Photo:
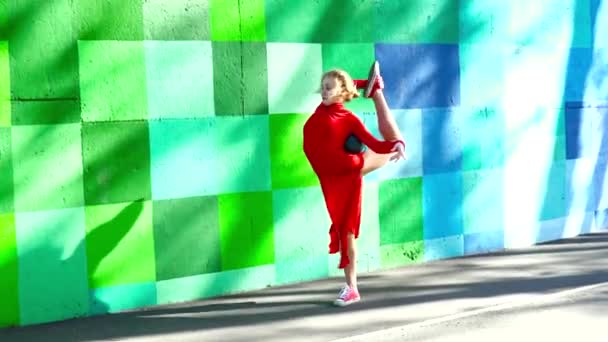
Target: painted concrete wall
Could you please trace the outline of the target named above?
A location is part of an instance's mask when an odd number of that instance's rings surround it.
[[[359,270],[366,271],[527,245],[605,228],[607,208],[608,106],[608,6],[599,0],[460,0],[357,1],[215,0],[50,0],[46,1],[0,0],[0,326],[25,325],[181,301],[338,275],[337,259],[327,254],[329,222],[318,184],[302,152],[302,125],[320,100],[316,91],[322,71],[340,66],[357,78],[364,78],[374,57],[382,62],[388,101],[408,142],[410,161],[390,166],[366,178]],[[375,116],[370,100],[356,100],[349,105],[377,135]]]

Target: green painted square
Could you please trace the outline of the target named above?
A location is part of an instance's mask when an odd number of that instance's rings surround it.
[[[375,49],[373,44],[362,44],[353,43],[349,44],[337,43],[328,43],[322,45],[322,50],[323,72],[333,69],[341,69],[345,71],[354,79],[367,79],[372,62],[375,60]],[[353,100],[347,104],[348,108],[354,112],[375,112],[375,107],[373,101],[362,96],[364,92],[360,91],[360,97]]]
[[[301,114],[270,115],[270,149],[271,169],[272,189],[278,189],[304,187],[318,185],[319,181],[303,151],[303,126],[310,116]]]
[[[98,288],[119,285],[156,281],[154,233],[152,223],[152,209],[151,202],[135,201],[136,202],[107,205],[91,206],[85,208],[87,265],[90,288]]]
[[[84,208],[75,208],[36,212],[20,213],[15,214],[18,261],[18,272],[20,325],[26,325],[50,322],[85,316],[89,313],[89,289],[87,279],[87,260],[85,248]]]
[[[191,40],[206,41],[210,40],[209,5],[209,0],[146,0],[143,5],[143,19],[145,40],[169,41],[172,40]]]
[[[120,0],[79,0],[75,2],[77,24],[75,25],[79,30],[78,36],[80,40],[136,41],[140,41],[144,39],[143,18],[143,0],[132,0],[128,1]]]
[[[268,77],[266,44],[253,42],[213,42],[213,83],[215,110],[216,115],[268,114]]]
[[[138,120],[147,119],[146,74],[144,42],[110,41],[78,41],[81,79],[80,89],[81,95],[82,117],[84,121],[101,121]]]
[[[8,41],[0,41],[0,127],[10,126],[11,122],[10,83],[9,56],[8,45]]]
[[[246,1],[239,1],[240,11],[241,40],[248,42],[249,41],[266,42],[266,28],[265,5],[265,0],[248,0]]]
[[[127,202],[151,198],[149,132],[147,122],[137,121],[121,122],[84,123],[82,130],[82,151],[84,170],[84,197],[87,205]]]
[[[257,192],[253,193],[227,194],[219,196],[219,216],[221,243],[221,258],[223,271],[273,264],[275,259],[274,244],[272,192]]]
[[[211,37],[212,41],[241,41],[241,27],[239,9],[239,0],[210,0],[210,5]]]
[[[503,112],[495,108],[488,108],[479,109],[471,109],[465,118],[462,137],[463,141],[462,169],[465,171],[482,169],[497,168],[504,165],[504,125]]]
[[[388,1],[376,2],[376,10],[374,14],[375,42],[380,43],[434,43],[457,44],[459,40],[459,1],[449,0],[410,0],[406,1]]]
[[[21,100],[42,99],[54,99],[77,100],[79,92],[79,79],[77,41],[76,35],[72,28],[72,0],[64,0],[48,1],[43,4],[35,4],[30,1],[8,0],[10,27],[9,39],[11,62],[10,66],[12,98]]]
[[[8,39],[9,35],[9,30],[8,21],[9,17],[8,8],[8,0],[0,0],[0,40],[4,40]]]
[[[383,268],[392,268],[423,262],[424,260],[424,241],[413,241],[405,243],[385,245],[380,247],[381,264]]]
[[[372,24],[375,0],[341,1],[328,0],[310,1],[266,0],[267,41],[272,42],[374,42],[373,30],[375,26]]]
[[[0,178],[0,213],[9,213],[14,211],[14,201],[13,178],[12,146],[11,128],[0,127],[0,175],[3,175]]]
[[[273,210],[275,226],[275,263],[277,270],[277,283],[282,284],[313,280],[328,276],[328,260],[329,228],[331,224],[320,187],[313,187],[309,188],[273,191]]]
[[[2,305],[0,305],[0,328],[10,326],[15,326],[19,324],[18,261],[15,221],[13,214],[0,215],[0,273],[2,277],[0,284],[0,298],[2,298]]]
[[[145,41],[148,102],[149,114],[150,119],[179,118],[192,118],[212,116],[214,112],[213,93],[213,76],[212,50],[210,42],[188,41]]]
[[[221,271],[221,261],[218,199],[215,197],[190,197],[188,198],[154,201],[153,206],[154,237],[156,264],[156,279],[165,280]]]
[[[82,186],[81,134],[80,124],[19,126],[12,127],[12,143],[14,178],[15,211],[32,211],[76,207],[84,205]]]
[[[321,102],[320,88],[323,64],[322,57],[322,50],[320,44],[273,43],[267,44],[268,64],[268,89],[269,113],[312,113]]]
[[[379,192],[380,243],[381,246],[423,240],[423,234],[422,184],[422,177],[410,178],[384,181],[380,183]]]
[[[12,125],[45,125],[67,123],[80,123],[80,103],[76,100],[57,100],[41,101],[37,100],[35,101],[13,101],[12,110]]]

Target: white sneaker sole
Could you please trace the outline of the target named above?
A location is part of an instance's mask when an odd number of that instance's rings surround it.
[[[349,305],[360,301],[360,298],[358,298],[347,302],[340,300],[336,300],[334,301],[334,305],[340,307],[344,307]]]

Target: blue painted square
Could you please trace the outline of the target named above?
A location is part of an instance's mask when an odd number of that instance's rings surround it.
[[[457,111],[450,109],[436,109],[432,110],[424,110],[422,117],[422,125],[423,165],[424,173],[428,174],[460,171],[462,167],[462,119]]]
[[[594,126],[598,114],[598,109],[585,106],[581,103],[567,103],[565,110],[565,122],[566,144],[566,159],[575,159],[583,157],[591,157],[594,153],[593,142],[593,138],[597,129]]]
[[[594,218],[595,219],[594,226],[592,230],[592,231],[596,231],[608,229],[608,210],[602,210],[596,212]]]
[[[424,260],[428,261],[452,258],[463,256],[465,254],[464,245],[464,239],[463,235],[458,235],[438,239],[424,240]]]
[[[568,62],[566,72],[564,95],[564,101],[583,101],[586,89],[587,77],[591,68],[593,60],[593,51],[589,48],[573,48],[569,50]]]
[[[595,161],[591,158],[580,158],[566,161],[566,195],[567,215],[584,212],[590,212],[594,211],[596,206],[595,193],[593,185],[593,175],[595,167]]]
[[[406,150],[407,160],[394,163],[392,162],[376,171],[366,175],[365,180],[376,181],[422,176],[422,115],[421,110],[417,109],[411,110],[393,110],[392,113],[402,134],[406,144]],[[379,139],[383,140],[378,128],[378,124],[376,115],[365,114],[359,115],[364,123],[371,133]]]
[[[469,234],[464,235],[464,247],[466,255],[486,253],[498,251],[504,248],[504,232],[501,228],[501,230],[495,230],[485,231]]]
[[[551,165],[546,176],[546,185],[544,195],[544,199],[542,205],[539,220],[548,220],[566,216],[567,191],[566,188],[566,163],[562,161],[560,162],[556,162]]]
[[[566,228],[567,218],[559,218],[555,219],[542,221],[539,224],[536,237],[536,243],[556,240],[561,239],[564,235]]]
[[[424,240],[464,234],[463,233],[463,224],[462,205],[463,199],[462,176],[460,173],[450,173],[424,176],[423,181],[423,198]]]
[[[381,65],[381,69],[385,84],[385,94],[390,108],[406,109],[411,108],[452,107],[460,104],[460,78],[459,49],[458,45],[430,44],[418,44],[414,45],[398,44],[376,44],[376,56]]]
[[[94,289],[90,293],[90,305],[92,314],[96,315],[99,314],[113,313],[131,309],[139,308],[156,305],[157,303],[156,283],[141,283]]]

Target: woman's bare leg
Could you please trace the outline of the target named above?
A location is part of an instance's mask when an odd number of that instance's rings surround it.
[[[386,141],[398,140],[403,140],[401,133],[393,116],[389,108],[383,93],[381,89],[377,89],[372,98],[375,105],[377,116],[379,132]],[[368,149],[364,154],[364,166],[361,172],[363,176],[380,168],[385,165],[394,157],[396,153],[384,154],[378,154]]]
[[[347,285],[352,289],[358,292],[357,282],[356,265],[356,240],[353,234],[349,232],[348,237],[348,255],[351,262],[344,268],[344,272]]]

